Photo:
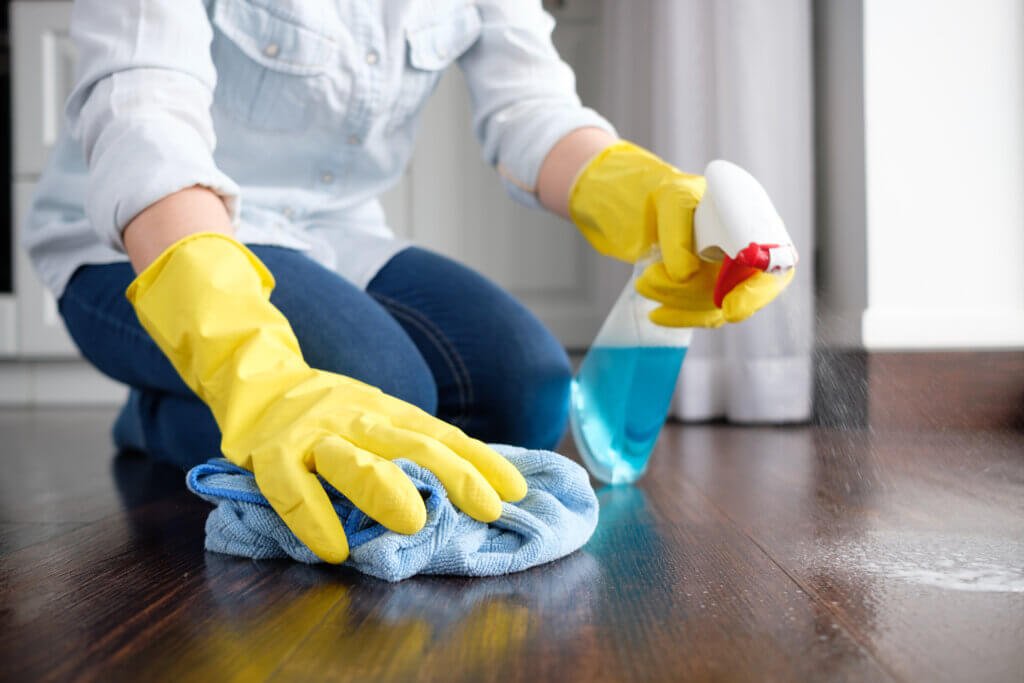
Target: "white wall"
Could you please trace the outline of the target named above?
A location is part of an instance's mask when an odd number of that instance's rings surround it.
[[[1012,0],[863,0],[863,82],[867,244],[867,308],[863,317],[863,343],[869,348],[963,347],[1024,347],[1024,1]]]

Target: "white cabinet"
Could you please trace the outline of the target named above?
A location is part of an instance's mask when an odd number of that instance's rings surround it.
[[[12,71],[13,186],[12,190],[13,222],[15,236],[14,265],[15,317],[14,350],[19,357],[75,357],[77,353],[60,320],[53,297],[42,285],[19,244],[19,233],[31,200],[34,184],[42,170],[47,154],[57,138],[62,120],[64,103],[73,85],[74,52],[68,33],[71,2],[13,2],[10,11]]]
[[[62,123],[64,103],[73,85],[74,51],[69,34],[71,3],[64,1],[40,2],[11,2],[10,19],[12,74],[12,124],[14,132],[13,157],[13,172],[16,178],[36,177],[41,171],[50,148],[56,141]]]

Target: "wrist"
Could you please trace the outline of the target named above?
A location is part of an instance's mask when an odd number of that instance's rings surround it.
[[[141,272],[173,244],[197,230],[192,226],[203,226],[203,231],[232,235],[234,231],[228,211],[222,198],[213,191],[204,187],[197,186],[186,188],[167,196],[152,204],[138,214],[125,226],[122,236],[124,247],[136,272]]]

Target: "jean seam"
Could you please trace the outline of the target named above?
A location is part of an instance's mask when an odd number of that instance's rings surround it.
[[[395,316],[407,321],[425,334],[440,352],[454,379],[458,392],[460,405],[458,415],[451,420],[461,422],[468,417],[468,409],[473,399],[473,387],[468,369],[452,343],[440,328],[419,311],[385,295],[373,292],[372,296],[377,299]]]

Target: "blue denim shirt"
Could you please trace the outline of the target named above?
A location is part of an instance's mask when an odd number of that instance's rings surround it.
[[[411,156],[419,113],[446,68],[457,62],[465,77],[473,107],[473,127],[485,160],[496,167],[513,198],[534,205],[538,169],[553,144],[573,129],[590,126],[612,129],[599,114],[580,105],[571,69],[559,58],[550,40],[554,22],[537,0],[156,0],[123,2],[76,0],[70,30],[79,55],[76,84],[66,106],[67,123],[41,179],[25,227],[24,242],[46,285],[58,296],[79,264],[125,260],[120,232],[142,209],[173,192],[195,185],[210,187],[225,199],[242,241],[307,249],[311,255],[362,287],[402,245],[388,229],[377,197],[399,179]]]

